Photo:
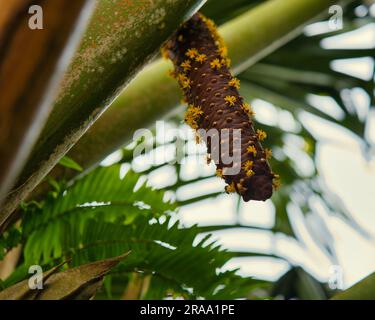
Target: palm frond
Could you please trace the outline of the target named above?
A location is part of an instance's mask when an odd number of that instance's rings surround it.
[[[121,165],[99,168],[79,180],[55,197],[51,197],[42,204],[28,207],[22,225],[23,263],[7,281],[5,285],[10,285],[26,276],[27,266],[37,264],[47,266],[52,265],[59,261],[71,260],[69,266],[76,266],[117,256],[125,252],[131,252],[128,258],[122,262],[116,270],[116,286],[122,285],[124,291],[129,281],[129,274],[136,272],[151,276],[150,288],[143,298],[163,298],[169,293],[192,297],[200,297],[216,299],[246,297],[254,284],[258,281],[238,276],[235,271],[218,272],[234,255],[220,248],[209,235],[198,241],[199,229],[196,225],[185,229],[174,216],[177,204],[164,201],[164,192],[152,189],[142,182],[141,175],[129,171],[121,178]]]

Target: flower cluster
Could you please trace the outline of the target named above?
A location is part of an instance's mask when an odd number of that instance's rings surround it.
[[[255,130],[252,120],[254,113],[250,106],[243,100],[238,91],[240,87],[240,81],[231,75],[229,69],[230,61],[227,55],[228,51],[213,22],[202,15],[198,13],[185,23],[181,27],[163,48],[163,56],[170,58],[174,64],[175,68],[173,74],[177,79],[183,92],[188,105],[184,121],[194,129],[207,131],[214,128],[220,130],[229,130],[229,139],[225,139],[220,136],[219,147],[207,141],[207,150],[210,158],[214,161],[217,168],[216,175],[227,182],[226,192],[238,192],[245,201],[254,200],[265,200],[271,197],[274,188],[279,185],[278,176],[271,171],[268,161],[272,155],[271,150],[262,148],[261,142],[267,138],[267,134],[261,129]],[[236,174],[228,174],[228,165],[221,158],[215,159],[212,155],[231,139],[234,140],[228,144],[232,149],[229,153],[236,151],[236,137],[234,133],[237,129],[241,132],[239,144],[241,157],[238,163],[232,164],[240,169]]]

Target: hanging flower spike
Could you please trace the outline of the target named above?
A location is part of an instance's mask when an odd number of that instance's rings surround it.
[[[165,48],[174,65],[177,74],[183,74],[185,77],[179,77],[179,83],[182,88],[189,107],[185,117],[186,122],[195,129],[201,129],[208,131],[214,128],[221,132],[225,129],[230,131],[229,139],[219,136],[219,145],[213,144],[207,140],[207,153],[213,155],[216,149],[229,142],[230,153],[234,154],[233,148],[237,147],[236,152],[240,150],[241,159],[235,159],[231,166],[224,163],[222,155],[217,159],[213,159],[216,166],[216,174],[224,179],[227,185],[226,192],[236,192],[241,195],[244,201],[255,200],[264,201],[272,196],[273,188],[276,180],[265,158],[265,151],[260,142],[266,135],[256,131],[251,118],[252,110],[247,104],[243,103],[243,99],[238,92],[239,81],[232,77],[229,68],[230,61],[227,55],[227,50],[223,40],[218,33],[215,24],[210,20],[198,13],[182,25],[172,38],[166,43]],[[229,169],[235,166],[239,168],[239,172],[233,173]],[[234,129],[242,134],[238,137],[233,137]],[[231,143],[232,138],[237,139],[237,143]],[[191,66],[185,64],[187,57]],[[199,103],[199,110],[195,106]]]

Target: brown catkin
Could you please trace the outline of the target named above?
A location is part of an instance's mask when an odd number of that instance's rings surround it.
[[[255,130],[251,119],[253,114],[249,105],[244,102],[238,91],[240,82],[230,74],[229,67],[230,62],[227,56],[227,50],[213,22],[198,13],[185,23],[166,44],[162,50],[163,56],[171,59],[176,69],[171,73],[178,81],[184,93],[185,99],[189,105],[184,120],[194,129],[203,129],[207,131],[214,128],[220,132],[224,129],[229,129],[229,153],[233,155],[233,129],[241,129],[240,151],[241,159],[235,165],[240,166],[240,173],[233,175],[225,175],[228,165],[221,160],[222,152],[219,159],[214,160],[217,168],[217,175],[225,180],[227,184],[226,191],[239,193],[244,201],[255,200],[260,200],[264,201],[272,196],[273,189],[277,184],[278,176],[272,172],[267,160],[271,155],[271,150],[261,148],[260,141],[266,138],[266,133],[261,130]],[[209,155],[216,150],[217,146],[211,144],[211,140],[207,140],[207,148]],[[219,147],[225,142],[220,136]]]

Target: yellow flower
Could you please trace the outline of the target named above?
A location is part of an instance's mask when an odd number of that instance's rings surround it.
[[[190,111],[194,117],[198,117],[202,115],[203,115],[203,111],[200,106],[196,106],[190,105],[189,108]]]
[[[179,42],[182,42],[184,40],[183,35],[179,35],[177,39],[178,39]]]
[[[222,65],[221,64],[219,60],[220,59],[215,58],[217,59],[214,59],[214,60],[210,62],[210,65],[212,69],[220,69]]]
[[[217,169],[216,172],[216,176],[222,178],[223,178],[223,173],[222,169]]]
[[[217,30],[217,28],[215,24],[212,20],[208,19],[205,17],[201,15],[200,16],[201,18],[205,23],[215,41],[215,43],[219,49],[218,50],[226,50],[225,48],[225,44],[222,38],[219,34]],[[226,54],[226,51],[222,52]]]
[[[228,82],[229,86],[236,88],[236,89],[240,89],[240,80],[236,78],[233,78]]]
[[[178,81],[181,82],[182,82],[188,79],[186,75],[182,74],[178,74]]]
[[[198,62],[203,63],[207,58],[205,54],[198,54],[200,55],[196,56],[195,60]]]
[[[203,21],[205,22],[207,26],[210,30],[211,32],[216,31],[216,26],[214,22],[213,21],[213,20],[206,18]]]
[[[189,79],[186,80],[181,83],[181,85],[183,89],[190,88],[191,86],[191,80]]]
[[[169,55],[168,50],[164,47],[162,47],[161,50],[161,54],[163,59],[169,59]]]
[[[249,104],[245,102],[245,103],[242,104],[241,107],[244,111],[248,113],[250,109],[250,105]]]
[[[252,169],[253,163],[253,161],[249,160],[247,160],[242,167],[244,171],[248,171]]]
[[[196,57],[199,53],[197,49],[193,48],[190,48],[190,50],[189,48],[185,54],[187,56],[192,59]]]
[[[191,69],[191,64],[189,60],[186,60],[182,62],[180,66],[184,69],[184,73],[185,72]]]
[[[268,148],[265,148],[264,153],[265,151],[265,156],[267,160],[271,158],[272,156],[272,150]]]
[[[275,175],[275,179],[274,177],[272,185],[275,190],[278,190],[280,188],[281,184],[280,178],[279,175]]]
[[[217,51],[220,55],[222,58],[226,58],[228,53],[228,51],[226,47],[224,46],[223,46],[218,49],[217,50]]]
[[[223,99],[231,106],[234,106],[236,101],[237,101],[237,98],[234,96],[227,96]]]
[[[233,181],[231,184],[226,186],[225,189],[226,192],[228,193],[232,193],[236,192],[236,190]]]
[[[189,105],[189,106],[186,111],[185,116],[185,122],[194,129],[197,129],[198,127],[198,123],[197,123],[200,117],[203,113],[203,110],[198,106]]]
[[[231,60],[228,58],[224,58],[226,59],[221,59],[221,64],[223,65],[227,65],[225,66],[230,67],[231,63]]]
[[[179,74],[178,77],[179,82],[183,89],[190,88],[191,86],[192,81],[186,76],[182,74]]]
[[[198,123],[197,125],[196,121],[194,121],[192,117],[188,115],[185,115],[185,116],[184,120],[186,124],[190,126],[191,128],[196,129],[198,128]]]
[[[242,109],[251,117],[255,116],[255,112],[252,109],[248,103],[243,103],[241,106]]]
[[[266,132],[262,131],[264,130],[257,129],[257,131],[256,132],[259,140],[262,141],[267,138],[267,136]]]
[[[257,151],[255,147],[256,146],[250,145],[252,146],[247,147],[246,151],[250,154],[253,154],[254,158],[257,154]]]
[[[246,172],[246,176],[249,177],[253,176],[255,174],[253,170],[249,169],[251,170],[247,170]]]

